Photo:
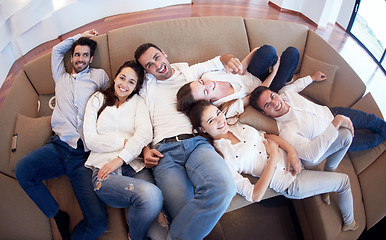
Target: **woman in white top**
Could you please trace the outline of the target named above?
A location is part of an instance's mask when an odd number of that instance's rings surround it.
[[[147,233],[150,226],[161,210],[163,200],[161,192],[153,183],[151,171],[146,168],[142,160],[138,158],[142,148],[150,143],[152,139],[152,126],[144,100],[137,94],[143,82],[144,74],[142,68],[133,61],[127,61],[118,70],[112,85],[104,91],[95,93],[89,100],[87,104],[84,119],[84,128],[85,144],[92,151],[84,166],[93,169],[92,184],[96,193],[108,206],[119,208],[129,208],[128,213],[129,236],[132,240],[137,239],[147,239]]]
[[[261,85],[267,87],[276,92],[282,88],[287,82],[291,81],[299,62],[299,51],[294,47],[289,47],[282,53],[281,57],[278,56],[274,47],[268,45],[264,45],[254,49],[241,61],[239,71],[217,71],[204,73],[200,79],[186,84],[182,87],[177,94],[177,110],[182,111],[189,108],[189,105],[199,100],[206,100],[212,102],[217,106],[229,101],[238,99],[234,104],[240,105],[236,108],[242,112],[244,108],[249,104],[249,94],[257,87]]]
[[[268,187],[285,196],[292,199],[300,199],[329,192],[338,192],[339,203],[338,202],[343,218],[343,231],[354,230],[359,227],[354,218],[353,205],[353,200],[349,178],[346,174],[331,172],[314,171],[302,169],[298,174],[292,174],[287,164],[287,155],[293,155],[295,150],[287,143],[278,136],[265,133],[249,126],[240,123],[230,126],[227,123],[224,114],[213,104],[203,100],[196,102],[187,113],[192,123],[194,129],[201,135],[207,138],[223,156],[231,171],[236,183],[238,193],[245,197],[249,201],[257,202],[261,200],[265,193]],[[248,179],[243,177],[241,173],[249,174],[260,178],[254,186]]]

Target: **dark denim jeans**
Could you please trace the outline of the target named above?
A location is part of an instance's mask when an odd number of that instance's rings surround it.
[[[66,143],[62,141],[55,135],[42,147],[35,150],[19,161],[15,170],[16,176],[19,183],[28,195],[48,218],[54,217],[57,213],[59,209],[56,201],[43,183],[43,180],[51,179],[66,174],[70,180],[77,200],[83,213],[84,219],[78,223],[72,233],[71,239],[83,239],[85,240],[96,239],[106,230],[107,226],[106,214],[103,202],[97,196],[93,189],[91,182],[92,171],[83,166],[89,154],[88,152],[84,152],[82,140],[78,141],[77,149],[74,149]]]
[[[372,148],[385,141],[386,137],[386,122],[380,118],[373,114],[369,114],[358,110],[341,107],[334,107],[330,109],[334,116],[339,114],[350,118],[353,124],[354,128],[354,137],[351,145],[348,151],[359,151]]]
[[[299,63],[299,51],[294,47],[288,47],[282,54],[280,58],[280,63],[278,71],[273,80],[270,86],[270,89],[275,92],[278,92],[285,84],[287,82],[291,81]],[[262,81],[266,79],[270,73],[270,67],[274,66],[278,59],[276,51],[274,47],[267,45],[263,45],[255,52],[252,58],[247,70],[252,74],[257,77]]]

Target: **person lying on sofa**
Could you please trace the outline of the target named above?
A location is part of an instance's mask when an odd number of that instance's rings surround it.
[[[314,81],[322,81],[326,79],[325,76],[321,77],[321,73],[317,72],[312,77],[308,76],[294,82],[292,86],[288,85],[276,94],[265,88],[256,88],[251,95],[250,104],[256,109],[261,111],[267,115],[274,117],[278,124],[280,134],[289,139],[294,136],[298,137],[293,126],[303,129],[306,132],[299,131],[303,133],[301,139],[306,136],[317,135],[317,132],[322,132],[327,123],[326,121],[321,125],[319,125],[317,118],[333,119],[339,116],[346,116],[344,121],[342,117],[338,117],[344,122],[344,127],[348,127],[352,133],[353,139],[348,151],[359,151],[372,148],[383,142],[386,138],[386,122],[380,118],[373,114],[369,114],[358,110],[341,107],[335,107],[329,108],[325,106],[321,106],[305,99],[297,94]],[[303,120],[299,117],[302,109],[309,113],[316,113],[315,117],[308,116],[310,121]],[[302,126],[305,124],[312,126],[318,126],[316,131],[312,134]],[[299,121],[292,119],[288,119],[290,115],[296,116]],[[301,144],[297,144],[297,146],[307,148]],[[302,156],[306,159],[310,159],[310,157]],[[317,156],[312,160],[316,161]]]
[[[155,186],[151,170],[145,167],[143,160],[137,158],[141,152],[143,147],[149,144],[152,139],[152,128],[146,104],[142,98],[137,94],[143,83],[144,73],[142,67],[132,61],[127,61],[120,67],[115,75],[114,83],[104,91],[99,91],[92,95],[86,106],[84,121],[84,132],[85,144],[91,151],[90,155],[84,165],[93,170],[92,184],[96,193],[107,205],[117,208],[129,208],[127,216],[130,230],[129,239],[147,239],[148,230],[154,220],[160,212],[163,202],[162,194],[159,188]],[[135,191],[130,191],[130,187],[135,187]],[[166,239],[166,231],[162,239]],[[161,239],[152,236],[151,239]]]
[[[249,94],[257,87],[261,85],[267,87],[276,92],[282,88],[287,82],[291,81],[299,62],[299,51],[293,47],[289,47],[282,53],[281,57],[278,57],[275,49],[272,46],[264,45],[259,48],[253,49],[241,62],[242,68],[237,71],[217,71],[204,73],[201,78],[195,81],[187,83],[178,91],[177,96],[178,101],[177,108],[180,112],[190,107],[188,106],[198,100],[206,100],[212,102],[217,106],[229,101],[237,99],[234,103],[232,109],[235,109],[235,112],[228,112],[228,117],[241,113],[249,103]]]
[[[194,104],[187,112],[194,129],[202,136],[206,137],[216,148],[223,156],[225,161],[231,170],[235,182],[237,187],[237,192],[251,202],[259,202],[264,195],[268,187],[290,199],[301,199],[329,192],[338,192],[338,204],[342,214],[343,222],[342,231],[354,230],[359,227],[354,218],[353,198],[351,190],[349,177],[345,174],[340,173],[306,170],[302,169],[298,174],[293,175],[286,171],[287,154],[291,152],[296,152],[291,145],[290,145],[279,136],[259,131],[254,128],[239,122],[230,126],[227,123],[224,113],[213,104],[204,100],[200,100]],[[241,173],[245,173],[260,178],[255,185],[251,184],[248,178],[242,176]]]
[[[96,195],[90,182],[92,171],[83,165],[90,153],[84,144],[83,129],[83,118],[86,104],[91,95],[96,91],[105,88],[110,81],[104,69],[89,68],[89,64],[93,61],[93,57],[97,44],[94,40],[88,38],[98,35],[97,31],[93,29],[65,40],[53,47],[51,61],[52,74],[55,84],[56,105],[53,111],[51,123],[54,136],[42,147],[33,151],[18,162],[15,171],[18,182],[28,195],[48,218],[54,218],[63,239],[70,239],[69,224],[69,217],[67,213],[59,209],[58,204],[42,181],[66,174],[69,178],[81,209],[84,217],[76,226],[71,235],[71,239],[97,239],[107,228],[106,214],[104,204]],[[72,68],[71,73],[66,73],[64,62],[64,55],[70,49]]]
[[[152,43],[145,43],[137,48],[135,52],[135,59],[147,72],[144,84],[140,92],[148,106],[154,134],[152,148],[148,146],[143,149],[144,162],[147,167],[152,167],[153,174],[157,185],[162,191],[164,199],[164,205],[169,215],[171,221],[168,239],[202,239],[209,234],[229,205],[236,192],[234,181],[228,177],[231,173],[222,158],[203,137],[194,135],[188,117],[176,109],[176,94],[179,88],[187,82],[198,79],[204,72],[229,68],[236,70],[241,63],[230,54],[217,57],[206,62],[190,66],[186,63],[170,64],[164,51]]]

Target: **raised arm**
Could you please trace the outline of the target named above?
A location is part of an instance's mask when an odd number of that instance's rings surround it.
[[[75,41],[82,37],[90,37],[99,35],[99,34],[95,29],[91,29],[86,31],[81,34],[78,34],[72,37],[66,39],[61,42],[55,46],[53,47],[51,57],[51,65],[52,73],[55,83],[59,77],[66,73],[65,67],[64,64],[64,56],[70,49]]]
[[[272,71],[264,81],[263,79],[262,86],[269,87],[270,87],[271,84],[277,73],[278,69],[280,65],[280,56],[278,56],[278,59],[275,65],[273,66]]]

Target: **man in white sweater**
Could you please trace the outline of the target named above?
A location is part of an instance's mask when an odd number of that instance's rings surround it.
[[[170,64],[165,53],[154,44],[148,43],[138,47],[135,54],[136,60],[143,66],[147,73],[140,94],[144,99],[149,109],[154,132],[152,145],[144,148],[143,153],[146,166],[152,168],[157,186],[161,189],[164,197],[164,203],[170,217],[171,223],[168,239],[203,239],[212,229],[225,211],[236,192],[235,185],[230,172],[225,163],[206,139],[200,136],[195,136],[192,131],[192,126],[188,117],[176,108],[177,101],[176,94],[180,87],[186,83],[196,80],[205,72],[228,68],[236,72],[241,65],[240,61],[229,54],[201,63],[190,66],[186,63]]]
[[[303,163],[306,168],[310,168],[318,164],[323,160],[327,158],[324,168],[325,171],[335,171],[340,162],[350,146],[354,131],[350,118],[342,115],[333,115],[328,107],[319,105],[312,102],[303,97],[298,93],[314,81],[322,81],[326,79],[325,75],[321,72],[317,72],[312,76],[308,76],[298,80],[292,84],[286,86],[280,90],[278,94],[262,87],[258,87],[251,93],[250,104],[256,109],[275,119],[277,123],[279,131],[279,135],[292,145],[296,150]]]

